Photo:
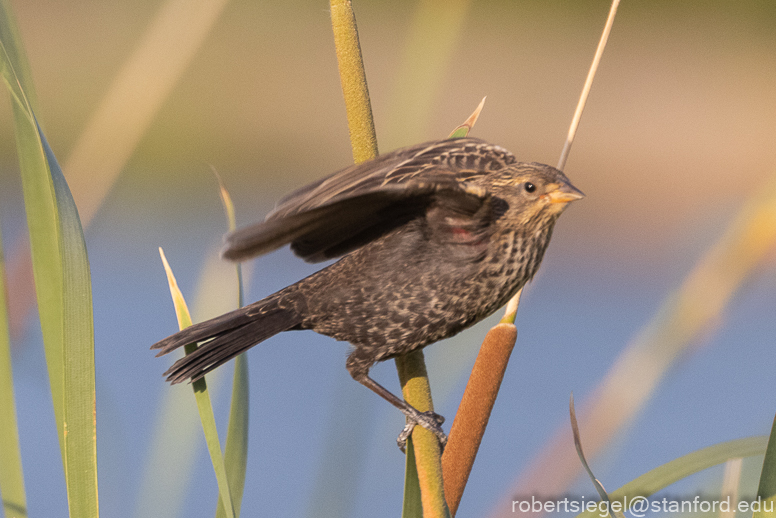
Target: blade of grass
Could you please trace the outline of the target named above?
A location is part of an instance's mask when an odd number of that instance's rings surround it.
[[[227,478],[232,495],[235,517],[239,517],[247,467],[248,434],[249,418],[248,410],[249,400],[248,364],[245,355],[240,355],[235,361],[232,396],[224,459]],[[216,516],[220,518],[227,516],[221,495],[219,499]]]
[[[413,440],[410,436],[407,441],[406,449],[405,470],[405,480],[403,500],[402,518],[423,518],[423,512],[421,492],[414,450]]]
[[[2,507],[5,516],[27,518],[27,509],[16,413],[12,372],[10,344],[7,315],[7,304],[5,294],[5,273],[2,240],[0,235],[0,495],[2,499]]]
[[[234,206],[231,197],[215,167],[211,169],[217,180],[219,185],[219,191],[220,197],[227,221],[227,229],[231,232],[236,229],[236,216]],[[239,261],[235,267],[237,278],[237,306],[241,308],[244,303],[243,283],[242,270]]]
[[[758,436],[729,441],[701,449],[668,462],[642,475],[609,494],[613,508],[627,511],[622,504],[632,502],[632,497],[641,496],[648,497],[682,479],[701,471],[733,459],[763,454],[766,450],[768,438],[764,436]],[[598,509],[579,514],[577,518],[600,518]]]
[[[3,78],[11,95],[16,138],[31,247],[38,306],[48,367],[53,404],[63,462],[70,515],[81,517],[98,516],[97,464],[96,459],[96,407],[94,365],[94,343],[90,272],[80,219],[69,189],[55,158],[37,122],[22,82],[28,80],[16,73],[27,68],[25,63],[13,60],[23,60],[21,42],[12,40],[17,32],[12,29],[0,35],[0,57]],[[12,23],[4,6],[2,26],[9,27]]]
[[[51,394],[64,466],[64,413],[63,409],[64,395],[64,354],[63,349],[64,309],[63,304],[64,292],[59,229],[52,182],[45,159],[26,113],[15,102],[13,107],[22,180],[32,256],[38,307],[48,369]]]
[[[20,164],[23,192],[29,232],[37,299],[49,377],[52,400],[64,467],[63,416],[63,323],[63,278],[58,224],[53,183],[30,111],[19,77],[14,70],[19,65],[11,61],[13,53],[9,50],[16,42],[6,43],[7,37],[13,32],[0,33],[0,57],[3,79],[11,95],[18,157]],[[9,23],[3,12],[3,25]]]
[[[170,386],[164,383],[158,397],[159,404],[155,412],[153,432],[146,455],[147,459],[136,496],[132,517],[145,518],[149,516],[177,516],[181,515],[191,481],[196,472],[193,468],[199,454],[199,442],[202,432],[195,400],[191,397],[190,388],[183,385]],[[220,240],[209,247],[204,255],[207,259],[198,277],[192,312],[204,319],[226,312],[234,306],[232,293],[224,293],[232,280],[232,270],[216,257],[221,244]],[[214,398],[218,399],[217,393],[223,386],[222,381],[226,373],[226,369],[218,369],[208,375],[208,390]],[[169,476],[171,469],[175,470],[176,476]]]
[[[624,518],[622,510],[617,508],[612,507],[610,498],[601,482],[596,478],[585,457],[582,446],[581,437],[576,417],[574,405],[573,394],[570,397],[569,410],[574,442],[579,458],[602,501],[606,503],[606,510],[616,518]]]
[[[602,500],[610,504],[609,498],[603,486],[593,473],[585,457],[582,447],[581,438],[575,412],[574,406],[573,393],[570,397],[569,408],[570,418],[575,447],[579,458],[583,466]]]
[[[77,211],[60,169],[31,112],[14,102],[17,138],[31,241],[39,310],[50,380],[51,390],[58,430],[71,516],[98,516],[98,495],[97,490],[94,344],[90,273],[83,235]],[[40,198],[47,195],[52,196],[47,200]]]
[[[603,31],[590,68],[576,109],[572,119],[566,141],[562,150],[559,160],[557,168],[562,171],[565,167],[568,156],[585,106],[602,56],[607,44],[609,36],[619,4],[619,0],[613,0],[610,9]]]
[[[0,67],[3,77],[7,80],[12,78],[12,84],[8,86],[13,90],[11,95],[20,101],[25,98],[30,107],[38,106],[30,69],[12,10],[7,0],[0,0],[0,42],[2,46],[3,57],[0,61]]]
[[[757,493],[757,497],[764,502],[770,504],[768,508],[773,509],[773,502],[776,501],[776,416],[775,418],[772,427],[765,455]],[[759,511],[754,512],[752,518],[765,518],[766,514],[772,517],[773,513],[765,513],[766,506],[764,505]]]
[[[80,517],[99,516],[96,434],[96,404],[93,313],[90,270],[83,233],[77,210],[64,177],[46,140],[38,126],[38,132],[53,180],[59,217],[63,276],[63,346],[64,370],[63,374],[65,469],[70,515]]]
[[[18,104],[14,104],[19,149],[29,226],[37,296],[56,422],[63,460],[71,516],[98,516],[96,460],[96,434],[93,326],[90,275],[85,246],[78,216],[63,177],[39,129]],[[54,198],[47,201],[39,198],[47,191]]]
[[[218,485],[219,493],[227,517],[235,517],[234,509],[222,453],[211,402],[205,378],[202,378],[192,384],[206,442],[210,455]],[[161,247],[159,251],[165,269],[180,329],[184,329],[192,324],[191,318],[184,298],[178,286],[172,271]],[[198,344],[190,344],[184,347],[186,355],[196,350]]]
[[[247,356],[242,353],[235,360],[232,395],[224,458],[227,477],[233,500],[235,517],[239,517],[247,467],[249,415],[249,378]],[[236,217],[233,203],[230,195],[217,171],[212,169],[219,183],[220,194],[228,225],[228,230],[233,232],[236,228]],[[238,289],[237,306],[241,308],[244,303],[242,272],[240,263],[236,263],[235,269]],[[216,518],[226,518],[225,509],[220,495],[216,511]]]

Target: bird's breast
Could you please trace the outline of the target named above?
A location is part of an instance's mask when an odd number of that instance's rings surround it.
[[[547,239],[511,230],[492,236],[486,253],[479,261],[462,263],[454,259],[438,255],[409,253],[410,248],[394,249],[388,254],[385,247],[370,250],[371,244],[302,282],[309,304],[316,307],[314,313],[319,316],[304,323],[306,327],[365,348],[386,347],[378,356],[400,354],[453,335],[487,317],[505,304],[534,274],[543,254]]]

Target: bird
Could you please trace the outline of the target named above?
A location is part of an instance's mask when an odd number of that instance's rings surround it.
[[[196,380],[255,345],[279,333],[292,330],[310,330],[352,344],[345,366],[352,377],[406,414],[407,425],[398,438],[401,449],[416,423],[432,431],[444,447],[443,417],[432,412],[420,412],[368,376],[374,364],[409,353],[456,334],[496,312],[537,273],[557,220],[569,203],[585,197],[560,170],[544,164],[520,162],[506,149],[476,138],[466,137],[428,142],[400,149],[343,169],[299,189],[281,199],[265,220],[227,234],[221,256],[230,261],[242,261],[289,245],[293,252],[308,263],[340,258],[315,273],[252,304],[186,328],[152,345],[158,357],[190,343],[200,343],[196,350],[178,360],[164,373],[170,383]]]

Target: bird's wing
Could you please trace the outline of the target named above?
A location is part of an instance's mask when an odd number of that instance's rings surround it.
[[[267,215],[267,220],[282,217],[328,204],[333,200],[379,190],[391,185],[401,185],[426,177],[439,177],[441,171],[447,171],[446,176],[461,181],[484,175],[516,162],[516,158],[507,150],[476,138],[462,138],[428,142],[400,149],[366,162],[348,167],[301,188],[281,199],[274,210]]]
[[[399,150],[368,162],[347,168],[299,190],[284,198],[264,222],[241,229],[228,235],[222,254],[226,259],[241,260],[268,252],[290,243],[293,251],[308,262],[316,262],[340,256],[362,246],[412,219],[427,214],[429,224],[453,227],[459,224],[480,228],[484,225],[467,220],[481,216],[490,196],[486,190],[468,181],[514,162],[514,157],[505,150],[476,139],[458,139],[423,144]],[[454,236],[462,239],[472,235],[459,230]]]

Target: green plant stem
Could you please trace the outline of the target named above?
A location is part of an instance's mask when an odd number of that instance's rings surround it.
[[[441,448],[437,437],[430,431],[420,426],[415,426],[412,435],[412,444],[416,460],[416,466],[421,495],[424,518],[442,518],[449,515],[445,500],[441,456]],[[431,396],[429,383],[422,350],[417,350],[404,356],[396,358],[396,362],[403,393],[405,400],[421,412],[434,411]]]
[[[344,97],[354,159],[355,163],[374,158],[378,155],[377,142],[355,18],[350,0],[330,0],[332,23],[335,45]],[[433,491],[435,495],[423,494],[424,517],[443,516],[446,510],[441,475],[441,452],[437,443],[436,449],[418,445],[425,441],[419,438],[425,435],[422,427],[416,427],[413,439],[418,466],[418,473],[422,471],[420,466],[438,465],[438,483],[421,485],[421,492]],[[409,404],[418,409],[433,408],[422,354],[412,354],[396,360],[400,380],[403,373],[411,373],[412,382],[404,385],[404,398]],[[434,509],[426,508],[426,502],[435,505]],[[432,435],[434,444],[437,439]]]
[[[359,41],[355,17],[350,0],[330,0],[333,32],[342,88],[345,102],[347,117],[355,164],[374,158],[378,155],[377,141],[362,56]]]

